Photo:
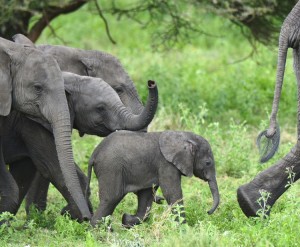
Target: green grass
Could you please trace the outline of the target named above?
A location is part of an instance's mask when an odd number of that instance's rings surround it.
[[[149,221],[128,231],[120,225],[123,212],[133,213],[137,205],[135,196],[130,194],[122,201],[111,218],[113,232],[107,231],[105,225],[93,229],[86,223],[80,224],[59,213],[65,202],[61,195],[51,186],[47,210],[41,214],[33,211],[31,219],[27,222],[23,206],[9,227],[5,225],[0,227],[0,246],[184,246],[298,246],[297,230],[300,226],[299,183],[294,185],[276,203],[268,220],[246,218],[239,207],[236,198],[236,191],[239,186],[250,181],[257,173],[272,165],[289,151],[296,141],[297,92],[291,57],[288,58],[286,74],[280,104],[279,119],[282,129],[282,137],[280,149],[271,161],[263,165],[259,164],[255,141],[258,132],[268,127],[268,117],[272,106],[277,56],[275,47],[258,46],[257,52],[251,58],[239,63],[234,62],[246,56],[251,52],[251,48],[237,29],[227,21],[208,15],[203,16],[203,30],[217,33],[220,38],[202,36],[196,37],[188,44],[178,45],[175,49],[164,52],[152,51],[151,46],[152,31],[156,28],[141,29],[137,23],[124,19],[118,21],[113,17],[107,15],[113,37],[119,44],[115,46],[108,41],[102,21],[95,15],[91,15],[86,7],[73,14],[60,17],[51,24],[56,32],[68,45],[88,49],[99,49],[117,55],[134,81],[143,101],[147,98],[146,81],[151,78],[157,81],[160,99],[158,111],[148,130],[153,131],[161,131],[167,129],[189,130],[201,135],[210,141],[216,160],[217,177],[221,196],[220,206],[213,215],[207,215],[206,211],[210,208],[213,201],[207,184],[195,178],[189,179],[183,178],[182,184],[188,225],[179,226],[173,221],[166,203],[162,205],[153,205]],[[101,139],[97,137],[87,136],[80,138],[75,130],[73,137],[73,147],[76,161],[86,173],[88,160],[93,150]],[[54,37],[47,28],[38,43],[62,44],[61,40]],[[91,186],[92,194],[91,198],[94,208],[98,206],[97,181],[93,175]],[[9,217],[3,214],[2,218]]]

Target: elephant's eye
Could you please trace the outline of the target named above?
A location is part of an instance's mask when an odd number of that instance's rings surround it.
[[[205,162],[206,166],[210,166],[211,165],[211,161],[207,161]]]
[[[43,88],[41,84],[36,83],[35,85],[34,83],[34,90],[39,93],[43,91]]]
[[[119,94],[123,93],[123,89],[121,87],[117,87],[116,89],[115,87],[115,91]]]
[[[97,110],[101,112],[104,111],[104,106],[101,105],[97,107]]]

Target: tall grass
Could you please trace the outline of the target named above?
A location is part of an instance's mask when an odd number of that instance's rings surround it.
[[[291,57],[288,58],[286,74],[280,106],[279,119],[283,131],[281,145],[279,151],[271,161],[263,166],[258,163],[258,153],[255,146],[255,138],[258,131],[268,127],[268,116],[271,110],[274,87],[276,64],[276,48],[259,45],[255,54],[242,62],[235,62],[245,57],[251,52],[251,47],[241,35],[238,29],[225,20],[208,15],[203,16],[203,29],[219,37],[202,36],[196,37],[188,44],[180,45],[169,51],[153,51],[151,47],[152,32],[156,28],[141,29],[137,23],[124,19],[117,21],[114,17],[107,15],[113,37],[117,40],[118,45],[114,46],[107,39],[102,21],[86,7],[75,13],[60,17],[51,24],[56,33],[61,39],[54,37],[50,29],[46,29],[38,43],[63,44],[62,39],[70,46],[86,49],[99,49],[117,55],[133,79],[143,102],[147,97],[146,82],[150,78],[157,81],[159,92],[159,109],[148,130],[155,131],[170,129],[189,130],[205,137],[211,144],[216,160],[217,177],[221,196],[221,204],[213,215],[206,214],[212,203],[212,197],[207,184],[195,178],[183,178],[182,184],[188,225],[180,226],[173,221],[167,204],[154,205],[148,221],[129,230],[121,226],[121,217],[124,212],[133,213],[137,206],[136,196],[131,194],[122,201],[111,218],[113,232],[107,231],[107,225],[101,225],[94,229],[87,224],[80,224],[58,214],[65,203],[61,195],[51,186],[47,210],[41,214],[33,211],[30,219],[26,220],[23,207],[9,226],[5,225],[0,226],[0,246],[199,246],[298,246],[298,237],[296,233],[300,225],[299,184],[294,184],[278,201],[272,209],[271,217],[264,221],[260,219],[247,219],[239,208],[236,198],[236,188],[249,181],[259,172],[271,165],[290,150],[295,142],[295,132],[297,107],[296,102],[297,95]],[[82,169],[86,171],[88,159],[101,138],[89,136],[80,138],[75,130],[73,137],[74,157]],[[93,174],[91,186],[92,195],[91,199],[95,208],[98,204],[97,180]],[[2,220],[12,216],[4,214]]]

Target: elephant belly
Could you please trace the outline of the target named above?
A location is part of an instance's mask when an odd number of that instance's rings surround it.
[[[156,173],[153,170],[145,168],[140,167],[140,169],[137,169],[133,171],[127,171],[126,174],[126,185],[125,189],[127,193],[130,192],[135,192],[141,190],[141,189],[150,188],[156,185],[158,185],[158,181]]]

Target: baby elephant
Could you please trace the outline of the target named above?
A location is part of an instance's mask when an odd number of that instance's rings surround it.
[[[151,207],[156,189],[160,186],[163,194],[169,205],[179,204],[183,206],[181,183],[181,175],[191,177],[193,174],[205,181],[208,181],[213,198],[213,205],[207,214],[212,214],[218,206],[219,202],[219,194],[215,171],[215,167],[213,155],[211,148],[207,140],[202,137],[189,132],[170,131],[145,133],[141,132],[121,131],[117,131],[110,135],[102,141],[94,151],[90,160],[88,175],[90,181],[92,166],[94,166],[94,170],[99,182],[99,194],[100,204],[93,217],[91,222],[93,226],[104,217],[111,215],[117,205],[128,192],[135,192],[138,196],[138,207],[135,215],[124,214],[122,220],[124,226],[129,227],[138,224],[147,217],[148,212]],[[180,217],[186,217],[182,211]]]

